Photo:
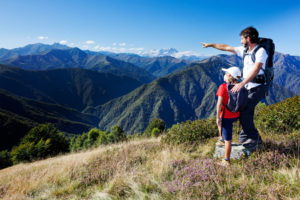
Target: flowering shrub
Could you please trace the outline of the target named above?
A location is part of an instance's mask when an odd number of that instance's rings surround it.
[[[172,180],[166,183],[168,191],[172,193],[176,193],[181,192],[189,199],[195,197],[202,199],[208,199],[216,197],[217,186],[213,181],[224,181],[224,177],[220,176],[217,168],[214,163],[216,162],[211,159],[197,159],[186,163],[184,160],[175,161],[169,165],[174,170]]]
[[[292,188],[272,187],[272,185],[278,181],[278,176],[276,174],[278,169],[286,169],[289,165],[291,160],[290,156],[277,150],[272,150],[251,155],[252,156],[237,163],[233,162],[230,168],[224,167],[217,164],[220,160],[216,160],[207,158],[198,158],[194,160],[184,161],[186,160],[177,160],[170,163],[166,183],[166,189],[171,194],[174,199],[240,199],[269,199],[270,192],[274,197],[274,199],[286,199],[286,193],[292,196],[296,194]],[[265,190],[260,189],[262,185],[268,185]],[[290,194],[285,190],[289,190]],[[296,182],[293,186],[297,184]]]

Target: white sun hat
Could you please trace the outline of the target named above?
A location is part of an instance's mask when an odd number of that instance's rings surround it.
[[[233,78],[237,79],[237,80],[241,78],[241,70],[237,67],[231,67],[227,69],[223,68],[222,67],[222,71],[228,72]]]

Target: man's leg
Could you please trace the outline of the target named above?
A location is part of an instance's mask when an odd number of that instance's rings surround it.
[[[250,90],[248,95],[248,99],[247,106],[244,110],[240,112],[240,122],[242,126],[242,130],[240,133],[239,138],[239,142],[242,143],[248,140],[249,139],[251,139],[256,142],[261,142],[261,138],[256,128],[255,127],[253,119],[255,107],[258,103],[258,102],[264,98],[265,98],[265,95],[266,87],[262,85],[257,87]]]

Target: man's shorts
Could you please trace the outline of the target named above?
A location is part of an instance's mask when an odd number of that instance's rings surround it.
[[[225,141],[229,141],[232,140],[232,132],[233,122],[237,121],[238,118],[223,118],[222,121],[222,134],[223,138]]]

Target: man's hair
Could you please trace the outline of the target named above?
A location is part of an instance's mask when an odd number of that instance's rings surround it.
[[[257,30],[253,27],[251,26],[246,28],[240,32],[240,36],[244,36],[245,38],[249,36],[250,38],[251,43],[258,43],[258,38],[259,34]]]

